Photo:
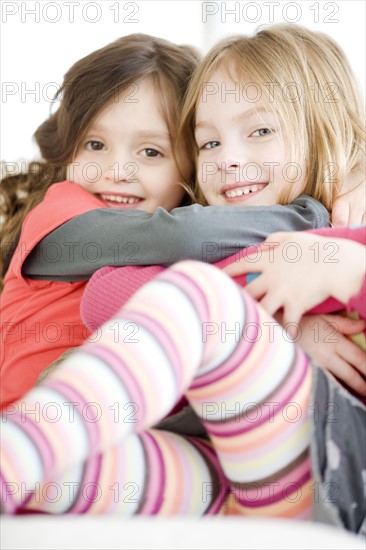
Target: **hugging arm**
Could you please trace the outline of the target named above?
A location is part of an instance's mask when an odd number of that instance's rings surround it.
[[[175,209],[170,213],[160,207],[154,214],[137,211],[123,211],[111,209],[97,209],[74,218],[53,231],[37,245],[24,262],[22,274],[28,278],[62,281],[75,281],[88,279],[98,269],[107,265],[117,266],[130,265],[148,265],[153,264],[170,265],[182,259],[193,259],[213,263],[231,255],[244,247],[261,242],[273,231],[295,231],[327,226],[329,222],[328,212],[318,201],[306,196],[301,196],[290,205],[276,205],[269,207],[204,207],[197,205]],[[51,251],[55,256],[49,260]]]
[[[284,323],[290,322],[297,323],[304,314],[331,296],[337,300],[340,306],[354,303],[354,297],[365,293],[366,226],[355,229],[345,228],[319,230],[320,236],[309,232],[303,233],[278,233],[271,235],[269,239],[273,245],[262,250],[260,256],[254,263],[250,262],[250,256],[233,263],[224,270],[232,276],[255,271],[262,274],[247,287],[252,296],[259,300],[269,313],[273,314],[283,307]],[[363,318],[365,318],[365,308],[361,300],[357,300],[357,309]]]
[[[366,227],[356,229],[344,228],[319,230],[322,235],[315,235],[311,233],[280,233],[271,235],[269,240],[277,245],[270,250],[265,247],[255,263],[251,263],[249,256],[231,264],[226,269],[227,273],[233,276],[255,270],[261,274],[247,286],[248,292],[262,303],[265,309],[271,314],[283,309],[280,322],[285,326],[301,347],[315,359],[318,365],[326,369],[359,395],[366,396],[365,335],[361,332],[365,330],[366,306],[365,296],[366,280],[365,269],[366,251]],[[338,315],[323,315],[327,312],[345,310],[356,311],[361,319],[357,321]],[[315,316],[303,315],[310,310],[322,314]],[[324,302],[330,295],[334,299]]]

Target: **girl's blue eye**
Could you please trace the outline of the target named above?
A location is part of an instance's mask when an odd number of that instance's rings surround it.
[[[104,146],[105,145],[101,142],[96,140],[91,140],[87,142],[86,143],[85,145],[88,150],[94,151],[98,151],[103,150]]]
[[[206,143],[205,143],[202,148],[203,149],[212,149],[217,147],[221,144],[220,143],[219,141],[211,141]]]
[[[260,128],[252,133],[251,136],[254,137],[258,137],[270,135],[275,131],[269,128]]]
[[[161,154],[158,150],[157,150],[153,148],[146,148],[142,151],[144,151],[145,155],[146,156],[150,158],[156,158],[162,155]]]

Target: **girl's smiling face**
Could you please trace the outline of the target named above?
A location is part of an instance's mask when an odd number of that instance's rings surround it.
[[[278,204],[285,191],[289,191],[291,201],[301,194],[305,179],[305,165],[289,161],[285,133],[274,111],[267,106],[265,102],[255,100],[253,93],[257,96],[259,87],[249,82],[233,82],[224,72],[215,71],[209,80],[210,87],[201,96],[196,109],[195,139],[198,147],[197,176],[199,185],[209,205],[255,206]]]
[[[95,119],[88,130],[80,148],[68,169],[68,178],[99,197],[104,203],[106,207],[122,209],[137,209],[152,213],[160,206],[169,210],[179,205],[184,195],[184,190],[180,184],[181,178],[173,153],[168,127],[161,113],[160,99],[151,81],[148,79],[138,83],[133,91],[129,90],[124,96],[109,104]]]

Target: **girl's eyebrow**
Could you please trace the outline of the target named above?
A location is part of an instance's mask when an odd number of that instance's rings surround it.
[[[137,134],[139,138],[146,139],[162,139],[170,142],[170,137],[168,131],[151,130],[145,130],[147,131],[142,131]],[[88,129],[88,134],[95,132],[110,132],[109,128],[104,126],[103,124],[98,123],[91,126],[89,130]]]
[[[170,137],[168,132],[166,131],[142,131],[137,134],[141,137],[148,139],[156,139],[154,138],[163,139],[169,141],[170,141]]]
[[[261,113],[273,114],[274,113],[264,106],[257,108],[253,107],[244,112],[238,114],[231,118],[229,122],[232,123],[240,122],[248,118],[254,114]],[[213,124],[208,121],[203,120],[196,123],[195,128],[196,130],[202,128],[209,128]]]

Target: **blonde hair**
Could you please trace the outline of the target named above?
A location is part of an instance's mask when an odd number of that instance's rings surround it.
[[[336,42],[327,35],[292,24],[279,24],[260,29],[254,36],[235,36],[223,39],[210,50],[196,70],[189,85],[181,114],[180,129],[188,153],[197,158],[197,148],[194,138],[196,107],[205,86],[214,72],[219,70],[224,72],[234,81],[254,84],[260,92],[261,98],[275,113],[285,128],[286,142],[290,149],[289,159],[306,165],[305,187],[300,191],[320,200],[329,210],[345,178],[351,171],[364,170],[365,134],[363,107],[361,96],[347,58]],[[282,204],[289,203],[290,189],[279,198]],[[196,196],[202,197],[196,182]]]

